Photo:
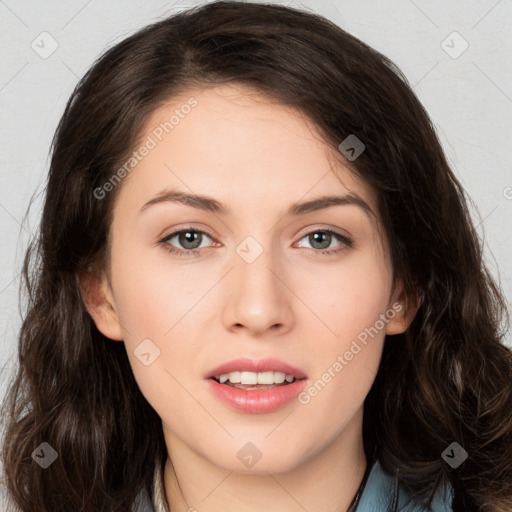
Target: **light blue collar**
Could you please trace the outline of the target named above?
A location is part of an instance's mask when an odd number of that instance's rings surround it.
[[[393,476],[384,472],[378,460],[374,464],[369,475],[358,505],[355,512],[425,512],[421,508],[412,504],[411,499],[411,495],[404,486],[397,485]],[[452,491],[451,487],[439,488],[435,496],[431,506],[431,510],[437,512],[452,512]]]

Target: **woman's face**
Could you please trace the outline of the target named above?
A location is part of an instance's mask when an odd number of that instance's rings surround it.
[[[360,432],[363,402],[377,374],[385,335],[402,331],[398,303],[400,287],[392,294],[392,269],[379,236],[375,197],[369,187],[352,176],[341,153],[335,156],[299,113],[256,96],[243,87],[221,86],[205,91],[194,91],[173,100],[156,110],[148,121],[136,156],[137,164],[123,180],[115,206],[111,234],[111,278],[102,288],[112,310],[93,315],[100,330],[112,339],[124,340],[133,371],[142,393],[161,417],[168,446],[177,443],[219,466],[235,471],[280,472],[292,469],[334,443],[343,431]],[[219,366],[241,357],[257,362],[264,359],[278,360],[306,379],[261,391],[236,389],[208,378]],[[297,207],[326,196],[358,196],[371,210],[354,203],[312,203],[307,207]],[[172,192],[211,198],[211,203],[196,199],[172,200]],[[266,367],[236,367],[232,370],[283,370],[275,360]],[[262,454],[252,470],[246,461],[248,454],[257,458]]]

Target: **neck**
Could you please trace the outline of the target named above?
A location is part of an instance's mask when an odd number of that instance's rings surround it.
[[[362,439],[362,408],[331,443],[315,454],[302,458],[301,462],[288,471],[277,473],[242,473],[218,466],[200,455],[163,427],[169,456],[165,465],[164,480],[166,498],[171,512],[187,512],[194,509],[201,512],[214,512],[221,510],[228,512],[259,512],[263,509],[268,512],[347,512],[350,504],[357,492],[363,478],[367,464]]]

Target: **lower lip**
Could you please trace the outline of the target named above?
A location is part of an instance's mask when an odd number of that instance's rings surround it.
[[[248,390],[240,389],[221,384],[211,378],[207,380],[207,384],[214,395],[234,410],[238,412],[258,414],[276,411],[294,399],[306,386],[307,379],[297,380],[289,384],[277,387],[257,390]]]

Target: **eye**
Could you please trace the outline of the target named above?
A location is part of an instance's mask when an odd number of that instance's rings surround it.
[[[348,247],[352,247],[353,243],[351,239],[341,234],[329,229],[323,229],[319,230],[311,231],[301,238],[300,240],[307,239],[311,246],[311,248],[316,250],[319,255],[327,255],[340,252],[344,250]],[[331,247],[331,243],[336,240],[340,242],[335,249],[328,249]]]
[[[206,235],[207,238],[213,239],[207,232],[193,228],[186,228],[175,231],[166,236],[159,241],[169,252],[178,254],[179,255],[197,255],[204,246],[202,248],[201,243]],[[176,238],[176,243],[180,244],[183,249],[174,246],[171,241]]]

